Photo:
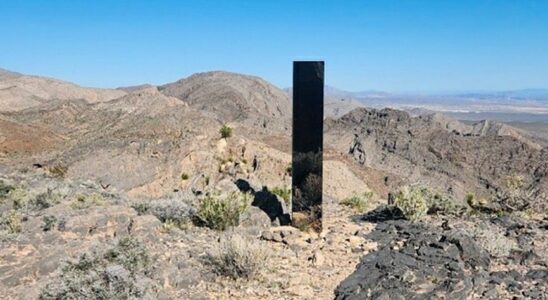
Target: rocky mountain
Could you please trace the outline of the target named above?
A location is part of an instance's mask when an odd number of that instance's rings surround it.
[[[0,70],[0,113],[0,295],[7,299],[114,298],[122,294],[138,299],[359,299],[444,298],[448,299],[521,298],[541,299],[547,292],[546,194],[548,182],[548,151],[544,143],[510,126],[488,121],[468,125],[440,114],[411,115],[394,109],[368,109],[353,100],[326,93],[323,205],[324,231],[319,234],[284,226],[290,205],[291,96],[258,77],[222,72],[201,73],[161,86],[143,85],[112,90],[84,88],[62,81]],[[514,206],[491,206],[501,199]],[[425,208],[416,214],[422,218],[411,219],[408,213]]]
[[[537,203],[545,203],[548,186],[548,149],[521,135],[519,131],[503,125],[483,122],[470,126],[437,114],[426,116],[412,117],[405,112],[389,109],[380,110],[359,108],[336,120],[329,120],[326,126],[327,144],[333,146],[341,152],[349,154],[361,165],[391,173],[385,180],[388,186],[392,180],[399,185],[401,180],[411,183],[420,182],[436,188],[459,199],[464,199],[466,194],[473,193],[491,197],[503,188],[503,182],[507,176],[517,175],[524,176],[526,188],[538,197]]]
[[[41,101],[34,106],[20,111],[9,111],[0,113],[0,120],[7,125],[0,128],[0,147],[4,164],[16,168],[23,168],[36,164],[49,168],[61,166],[67,169],[66,177],[77,179],[89,178],[134,195],[161,195],[186,186],[206,178],[211,189],[216,183],[242,174],[258,184],[286,185],[289,156],[279,149],[288,150],[289,140],[287,133],[290,115],[290,99],[281,91],[260,78],[224,72],[198,74],[168,85],[157,87],[147,85],[116,90],[121,96],[107,101],[90,101],[82,98]],[[228,143],[220,137],[219,129],[226,124],[234,129],[233,137]],[[51,85],[51,96],[58,90],[58,83],[52,80],[43,82]],[[253,167],[254,174],[247,174],[254,161],[260,165]],[[190,179],[181,180],[182,173]],[[92,93],[96,90],[90,90],[82,94]]]
[[[71,83],[55,79],[44,77],[24,75],[17,73],[6,71],[0,71],[0,111],[19,111],[25,109],[39,106],[53,101],[72,100],[82,99],[88,102],[93,103],[111,100],[120,97],[126,93],[124,91],[109,89],[85,88]]]
[[[197,109],[212,113],[222,122],[241,122],[250,127],[259,127],[281,131],[288,130],[289,119],[291,110],[290,100],[285,93],[260,78],[256,77],[224,72],[208,72],[196,74],[176,82],[160,86],[159,90],[166,95],[181,99]]]

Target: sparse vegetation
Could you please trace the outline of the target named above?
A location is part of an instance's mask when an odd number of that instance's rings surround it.
[[[341,204],[349,207],[359,212],[363,212],[364,211],[373,195],[373,193],[371,192],[365,192],[360,194],[356,194],[343,200]]]
[[[468,193],[465,198],[465,201],[470,208],[469,213],[474,214],[487,211],[489,212],[493,210],[493,208],[489,207],[489,202],[486,198],[478,197],[476,194],[472,193]]]
[[[426,215],[428,211],[428,205],[426,197],[427,197],[426,192],[424,188],[419,186],[405,186],[395,194],[394,202],[395,206],[402,212],[405,218],[413,222],[417,221]]]
[[[173,231],[173,229],[178,227],[178,225],[174,222],[172,220],[168,220],[168,221],[162,223],[162,225],[159,230],[163,233],[169,233]]]
[[[217,194],[208,196],[201,200],[197,215],[197,223],[216,230],[224,230],[229,227],[236,226],[239,224],[241,216],[250,206],[250,198],[247,193],[233,192],[222,195]]]
[[[173,228],[176,227],[183,229],[187,227],[196,214],[196,210],[187,202],[182,199],[161,199],[151,201],[134,203],[132,207],[136,210],[139,215],[150,214],[155,216],[162,222],[164,223],[163,228],[169,231]]]
[[[525,187],[525,180],[523,176],[517,174],[513,174],[505,177],[503,181],[503,186],[504,188],[500,190],[496,197],[496,201],[501,207],[502,211],[506,212],[523,211],[529,208],[532,197],[533,191],[528,191]]]
[[[39,209],[39,210],[48,208],[60,203],[62,198],[60,194],[55,192],[51,189],[47,189],[47,191],[39,194],[30,201],[29,206],[34,209]]]
[[[137,215],[145,215],[149,212],[150,206],[149,200],[145,202],[140,202],[134,203],[130,206],[139,214]]]
[[[70,207],[73,209],[84,209],[89,208],[95,206],[100,206],[104,205],[106,201],[105,197],[100,194],[96,193],[91,193],[93,194],[80,194],[76,195],[75,199],[70,203]]]
[[[27,204],[29,203],[31,199],[31,195],[30,194],[27,190],[22,187],[16,187],[10,191],[7,196],[12,202],[14,210],[15,209],[21,209],[26,208]]]
[[[433,214],[454,215],[459,216],[466,212],[469,208],[450,197],[437,192],[425,186],[417,185],[408,185],[410,186],[405,186],[393,194],[395,207],[401,211],[405,218],[413,222],[417,221],[424,217],[427,214]]]
[[[283,186],[279,187],[275,187],[271,189],[271,192],[276,195],[282,198],[286,205],[290,205],[291,203],[291,189],[287,187]]]
[[[17,210],[40,210],[48,208],[56,204],[60,203],[61,199],[62,198],[60,194],[48,189],[44,192],[36,194],[30,192],[22,186],[12,188],[9,192],[5,197],[6,199],[11,200],[13,208]]]
[[[492,229],[488,228],[483,228],[479,227],[474,227],[468,231],[483,249],[487,251],[491,256],[500,258],[509,256],[512,250],[517,249],[517,245],[515,241],[504,236],[503,232],[497,232]]]
[[[506,188],[512,191],[517,191],[524,187],[524,183],[525,185],[523,176],[517,174],[513,174],[513,175],[506,176],[503,181]]]
[[[47,215],[42,218],[42,219],[44,223],[43,228],[42,226],[43,231],[49,231],[54,229],[57,221],[57,219],[55,216],[51,215]]]
[[[68,262],[61,269],[60,275],[52,279],[40,292],[39,299],[43,300],[56,299],[138,299],[150,297],[152,292],[150,280],[146,276],[149,270],[149,257],[147,251],[138,240],[128,237],[122,239],[112,248],[106,251],[94,251],[82,254],[76,262]]]
[[[4,231],[8,233],[9,234],[16,234],[21,232],[22,230],[22,218],[19,212],[13,209],[12,209],[3,216],[0,216],[0,231]]]
[[[257,275],[266,263],[269,256],[268,249],[259,241],[247,239],[239,235],[231,235],[221,240],[209,257],[209,262],[218,274],[231,277],[235,279],[240,278],[249,279]]]
[[[62,179],[63,177],[64,179],[68,171],[68,167],[64,165],[60,164],[58,164],[48,168],[49,173],[53,176],[53,177]]]
[[[182,173],[181,178],[183,180],[188,180],[190,178],[188,174],[186,173]]]
[[[0,180],[0,198],[3,198],[7,196],[14,188],[14,187],[5,183],[4,181]]]
[[[469,210],[467,206],[462,203],[457,202],[454,198],[438,193],[427,188],[423,187],[423,192],[426,198],[428,207],[428,214],[438,214],[459,216],[463,214]]]
[[[196,212],[194,208],[188,204],[180,200],[174,199],[168,199],[164,200],[160,200],[154,201],[150,204],[149,213],[155,216],[161,221],[165,223],[169,222],[173,223],[179,227],[184,227],[195,216]]]
[[[219,134],[220,132],[222,138],[228,138],[232,136],[233,129],[227,125],[223,125],[219,131]]]

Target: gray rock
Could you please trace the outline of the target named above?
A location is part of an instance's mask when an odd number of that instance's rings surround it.
[[[411,224],[401,219],[378,224],[376,229],[365,237],[379,242],[379,250],[368,254],[363,257],[355,272],[337,286],[335,293],[336,299],[399,299],[425,299],[436,298],[443,294],[446,299],[467,299],[474,291],[474,282],[479,283],[482,277],[475,279],[478,268],[488,267],[490,262],[488,254],[475,243],[470,237],[450,231],[439,231],[424,225]],[[403,242],[401,247],[392,247],[399,241]],[[416,290],[417,285],[422,286],[420,294]]]

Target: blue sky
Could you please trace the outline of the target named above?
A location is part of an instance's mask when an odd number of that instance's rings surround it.
[[[280,87],[290,86],[293,60],[321,59],[326,61],[326,83],[340,88],[354,91],[371,89],[398,92],[420,92],[502,90],[548,86],[548,0],[485,1],[271,1],[261,0],[239,1],[130,1],[38,0],[18,1],[0,0],[0,67],[25,73],[45,75],[71,81],[88,86],[111,87],[144,83],[160,84],[173,81],[196,72],[215,70],[226,70],[260,76]]]

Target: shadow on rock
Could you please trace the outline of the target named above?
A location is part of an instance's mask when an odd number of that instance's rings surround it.
[[[285,205],[283,201],[279,199],[276,195],[269,191],[267,187],[263,187],[261,191],[255,191],[248,181],[241,179],[235,181],[236,186],[243,192],[248,192],[253,193],[254,199],[251,205],[256,207],[260,209],[266,213],[269,217],[272,222],[277,222],[281,225],[288,225],[291,223],[290,216]]]
[[[392,220],[400,220],[404,219],[404,217],[400,210],[397,208],[390,206],[383,205],[378,207],[373,210],[368,212],[364,215],[359,215],[352,218],[354,222],[360,223],[364,221],[374,223],[379,223]]]

